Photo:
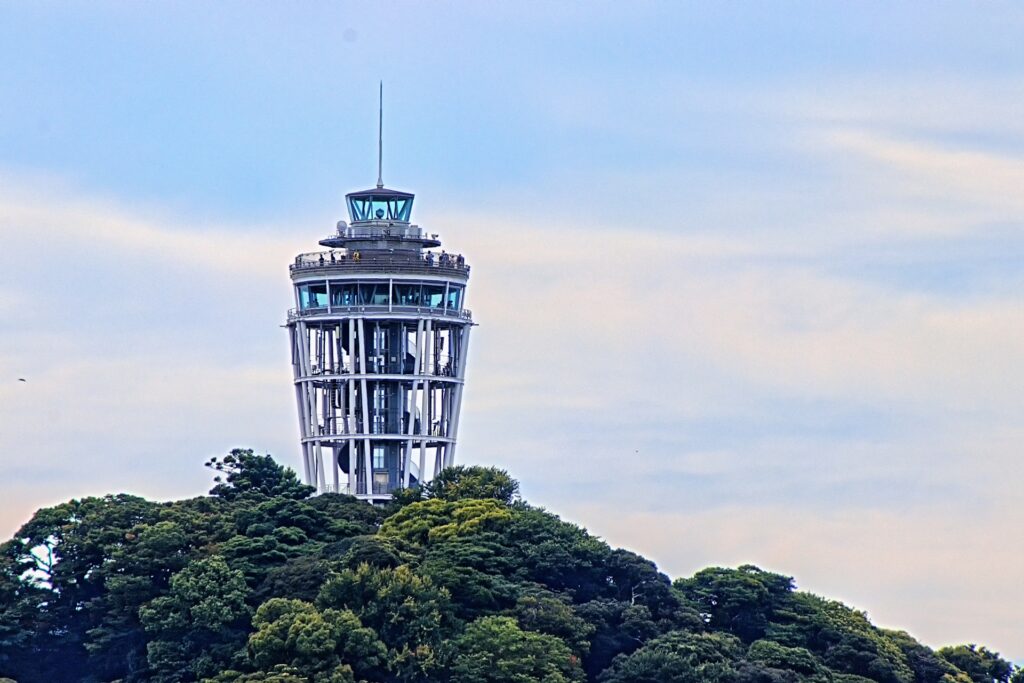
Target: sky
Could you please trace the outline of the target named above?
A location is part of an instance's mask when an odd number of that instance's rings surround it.
[[[287,265],[297,253],[313,250],[343,216],[343,195],[376,181],[377,80],[384,80],[384,181],[417,194],[413,219],[466,256],[473,269],[467,300],[475,318],[458,458],[511,471],[527,499],[655,561],[673,578],[711,565],[751,564],[795,576],[798,587],[862,608],[880,626],[903,628],[931,646],[976,641],[1024,661],[1024,469],[1020,455],[1024,431],[1024,9],[1012,3],[684,3],[0,2],[0,533],[8,538],[37,508],[80,496],[127,491],[163,500],[201,494],[212,484],[203,462],[234,447],[252,447],[298,469],[300,462],[284,317],[292,301]]]

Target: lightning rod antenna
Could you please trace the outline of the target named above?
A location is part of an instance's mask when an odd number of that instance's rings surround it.
[[[382,134],[383,102],[383,90],[382,79],[379,85],[379,117],[378,140],[378,173],[377,188],[383,188],[382,175]]]

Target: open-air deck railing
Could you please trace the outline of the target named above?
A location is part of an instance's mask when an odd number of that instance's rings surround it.
[[[402,256],[363,255],[357,252],[324,251],[299,255],[290,266],[290,271],[323,268],[354,270],[365,272],[410,272],[421,273],[425,271],[435,271],[439,274],[449,274],[468,275],[470,268],[462,255],[444,254],[436,257],[433,253]]]
[[[333,315],[356,316],[362,314],[396,313],[420,316],[434,316],[472,320],[472,312],[468,309],[455,310],[427,307],[392,305],[354,305],[348,306],[336,305],[295,309],[288,310],[288,318],[289,322],[305,317],[323,315]]]
[[[427,233],[419,225],[383,220],[372,220],[351,224],[339,225],[336,233],[328,236],[327,239],[357,239],[366,238],[377,239],[381,237],[390,238],[422,239],[437,240],[439,235],[435,233]]]
[[[390,494],[394,491],[401,489],[401,482],[386,482],[372,481],[372,493],[375,495]],[[366,495],[366,482],[358,481],[355,487],[355,495]]]

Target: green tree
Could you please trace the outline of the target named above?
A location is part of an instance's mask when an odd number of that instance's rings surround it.
[[[767,630],[767,638],[792,647],[803,647],[819,656],[830,669],[837,673],[858,676],[883,683],[910,683],[915,680],[915,675],[898,643],[886,633],[872,625],[866,614],[835,601],[831,601],[806,593],[793,593],[775,604],[772,610],[772,621]]]
[[[310,683],[310,679],[292,667],[285,665],[277,665],[269,671],[249,672],[244,672],[233,670],[229,670],[222,672],[215,677],[204,679],[203,683]],[[337,678],[330,683],[356,683],[350,671],[337,671]]]
[[[792,578],[763,571],[751,565],[745,565],[737,569],[715,568],[704,569],[688,579],[678,579],[674,585],[697,607],[710,629],[728,631],[748,642],[763,637],[773,614],[773,610],[793,589]]]
[[[667,576],[659,572],[654,563],[632,552],[616,548],[608,554],[604,564],[608,577],[608,592],[610,597],[635,605],[642,605],[648,608],[663,630],[683,629],[700,630],[703,623],[697,606],[687,601],[680,591],[673,589]]]
[[[1014,672],[1013,665],[1003,659],[996,653],[983,646],[978,647],[975,643],[941,648],[935,653],[968,675],[974,683],[1008,683]]]
[[[0,546],[0,674],[6,673],[16,676],[30,675],[36,657],[43,655],[38,617],[43,614],[49,592],[20,580],[20,566],[14,563],[9,555],[10,545]]]
[[[886,636],[900,648],[914,674],[914,683],[971,683],[970,677],[951,663],[941,657],[930,648],[920,643],[906,632],[902,631],[885,631]]]
[[[627,602],[607,599],[591,600],[578,606],[574,609],[586,622],[595,628],[595,633],[591,638],[590,649],[584,660],[584,667],[589,677],[593,679],[602,671],[619,655],[632,653],[660,633],[658,624],[654,620],[648,608],[642,605],[632,605]]]
[[[589,640],[596,628],[577,615],[567,599],[561,598],[550,592],[541,590],[533,590],[519,597],[514,610],[518,623],[524,630],[540,632],[558,637],[569,645],[575,655],[581,658],[588,653],[590,645]]]
[[[114,560],[120,548],[129,543],[133,532],[141,525],[156,523],[161,506],[136,496],[118,495],[75,500],[38,511],[3,548],[7,593],[16,597],[14,617],[21,619],[22,628],[29,629],[24,649],[10,649],[0,640],[0,657],[10,659],[10,671],[22,681],[75,680],[84,671],[91,671],[106,681],[127,675],[133,668],[144,664],[142,630],[130,609],[126,616],[109,599],[108,583],[126,567]],[[26,607],[35,611],[35,615],[25,616]],[[11,636],[3,640],[13,645]],[[11,608],[0,607],[0,614]],[[151,583],[160,581],[159,573]]]
[[[283,564],[270,568],[263,580],[251,596],[251,604],[260,604],[269,599],[276,597],[292,598],[312,602],[318,594],[331,570],[332,564],[326,560],[314,555],[304,555],[289,560]]]
[[[253,619],[254,630],[248,641],[249,654],[258,669],[269,673],[282,664],[292,672],[317,682],[349,677],[354,673],[361,676],[378,676],[386,663],[387,650],[374,631],[363,626],[358,617],[349,610],[318,610],[313,604],[298,600],[274,598],[260,606]]]
[[[110,673],[123,672],[130,677],[138,670],[145,668],[145,637],[138,619],[139,607],[168,589],[172,575],[183,568],[195,554],[194,539],[190,534],[190,529],[183,528],[175,521],[162,520],[152,524],[140,524],[125,534],[123,542],[111,548],[108,562],[104,570],[104,583],[105,593],[93,602],[97,624],[88,631],[85,646],[90,655],[91,669]]]
[[[466,537],[458,537],[431,544],[418,567],[418,571],[449,592],[459,618],[470,621],[484,615],[511,609],[519,597],[521,586],[512,575],[512,564],[507,550],[499,541],[500,535],[496,533],[484,533]]]
[[[275,529],[269,533],[261,533],[255,536],[237,534],[221,544],[218,549],[220,554],[234,567],[241,571],[248,585],[255,588],[261,584],[272,569],[284,565],[289,559],[301,556],[305,549],[303,542],[295,543],[283,541]]]
[[[739,667],[740,681],[777,681],[798,680],[802,683],[830,683],[832,676],[820,660],[804,648],[787,647],[769,640],[758,640],[751,644],[745,656],[745,662]]]
[[[337,558],[341,565],[353,570],[362,564],[380,568],[394,568],[403,563],[402,554],[393,542],[387,539],[369,535],[358,536],[332,544],[324,550],[325,555]]]
[[[502,471],[463,467],[447,471],[433,486],[401,495],[403,503],[382,509],[336,493],[309,498],[310,489],[268,457],[239,450],[211,464],[220,476],[212,495],[162,504],[124,495],[75,500],[39,511],[0,551],[0,674],[27,683],[120,681],[124,683],[183,681],[306,683],[388,683],[483,680],[542,681],[638,681],[726,681],[748,683],[1024,683],[1024,677],[995,653],[978,646],[959,646],[936,653],[903,632],[878,630],[863,612],[794,589],[791,578],[747,566],[734,569],[711,568],[671,584],[652,562],[629,551],[612,549],[583,529],[517,499],[516,483]]]
[[[451,683],[563,683],[585,680],[577,658],[563,641],[553,636],[523,631],[511,617],[488,616],[471,623],[454,642],[455,657],[451,666]]]
[[[270,455],[257,455],[250,449],[233,449],[228,455],[221,459],[214,457],[207,462],[206,466],[220,473],[213,479],[216,483],[210,494],[228,500],[232,500],[242,497],[258,496],[303,499],[310,497],[315,491],[315,487],[301,484],[293,471],[276,463]]]
[[[449,501],[472,499],[493,499],[510,506],[519,496],[519,483],[503,470],[492,467],[472,466],[452,466],[444,469],[433,479],[422,487],[424,499],[438,498]]]
[[[384,521],[380,531],[382,537],[399,539],[408,543],[424,546],[428,544],[500,528],[513,518],[513,513],[503,504],[487,499],[467,499],[450,502],[439,499],[432,499],[407,506]]]
[[[154,599],[140,609],[140,619],[151,639],[147,647],[147,657],[151,670],[149,679],[160,683],[197,680],[226,669],[245,640],[249,624],[250,611],[246,604],[248,591],[242,572],[231,569],[222,557],[214,556],[190,564],[172,577],[168,594]]]
[[[675,631],[652,640],[631,654],[617,656],[611,665],[598,679],[601,683],[730,683],[736,679],[736,669],[742,650],[740,641],[731,635]]]
[[[320,494],[304,502],[324,515],[329,523],[317,532],[323,534],[315,538],[329,543],[342,539],[365,535],[372,535],[377,531],[386,514],[384,507],[369,505],[353,496],[333,494]]]
[[[606,562],[611,552],[607,544],[591,535],[584,529],[560,520],[557,516],[540,509],[519,505],[504,528],[502,542],[508,554],[509,570],[517,579],[541,584],[556,592],[570,592],[577,603],[608,595],[613,586]]]
[[[394,569],[378,568],[362,565],[354,570],[346,569],[328,580],[317,599],[317,606],[323,609],[351,610],[363,623],[374,630],[388,647],[388,667],[398,680],[422,680],[431,678],[442,664],[440,656],[444,642],[454,631],[456,625],[449,594],[445,589],[435,586],[429,578],[419,576],[408,566],[400,566]]]

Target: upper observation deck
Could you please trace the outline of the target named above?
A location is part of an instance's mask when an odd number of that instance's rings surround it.
[[[346,277],[364,273],[371,274],[387,274],[443,277],[464,280],[468,279],[470,268],[461,254],[408,252],[372,250],[360,251],[351,248],[345,251],[329,251],[300,254],[289,267],[293,279],[316,275],[341,275]]]

